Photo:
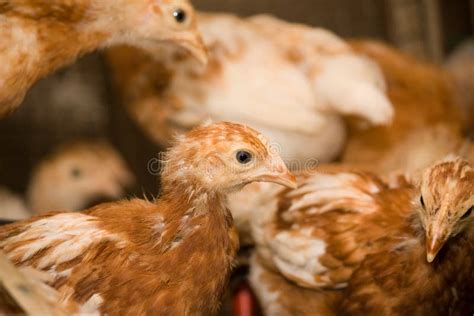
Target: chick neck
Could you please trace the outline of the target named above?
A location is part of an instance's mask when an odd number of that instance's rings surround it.
[[[226,211],[225,204],[227,194],[223,191],[211,190],[204,185],[190,172],[181,172],[177,170],[171,174],[163,174],[162,179],[161,197],[168,200],[179,201],[187,206],[194,208],[203,212],[210,207],[214,208],[219,205],[220,211]]]

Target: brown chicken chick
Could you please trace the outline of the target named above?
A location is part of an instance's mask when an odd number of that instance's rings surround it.
[[[59,210],[78,211],[93,206],[102,202],[118,200],[125,197],[128,190],[135,184],[135,179],[122,157],[111,145],[104,141],[88,141],[84,140],[69,143],[62,145],[44,159],[34,168],[28,185],[26,197],[23,198],[10,192],[6,189],[0,189],[0,219],[18,220],[27,218],[33,215],[53,210]]]
[[[404,210],[402,205],[409,205],[411,198],[409,192],[395,193],[384,182],[374,175],[354,169],[336,166],[321,167],[315,172],[308,172],[298,178],[299,188],[295,190],[286,190],[278,189],[272,199],[267,199],[267,209],[260,216],[253,216],[251,223],[253,238],[256,244],[256,251],[265,265],[277,271],[290,280],[303,287],[318,289],[323,288],[341,288],[345,287],[354,269],[358,267],[368,253],[378,250],[373,241],[375,236],[383,236],[389,230],[396,230],[400,223],[397,215]],[[266,209],[262,205],[259,210]]]
[[[141,0],[137,1],[119,0],[108,0],[104,1],[92,0],[0,0],[0,58],[2,62],[0,68],[0,117],[14,110],[22,101],[26,92],[36,81],[61,67],[74,62],[77,57],[102,47],[126,43],[152,50],[166,43],[173,43],[186,48],[202,61],[206,59],[205,49],[196,28],[193,9],[187,0],[169,0],[159,1]]]
[[[29,182],[27,194],[27,203],[30,210],[34,213],[42,213],[53,210],[60,210],[77,211],[93,206],[101,202],[117,200],[124,197],[127,191],[135,182],[134,176],[129,170],[120,153],[105,141],[77,141],[61,146],[37,165],[33,171]]]
[[[347,134],[343,116],[353,115],[367,121],[367,125],[389,125],[393,116],[393,109],[385,94],[385,84],[382,73],[375,63],[353,51],[345,41],[327,30],[290,23],[268,16],[241,18],[229,14],[199,12],[199,28],[209,49],[209,63],[205,68],[172,46],[154,59],[143,54],[140,50],[128,47],[109,48],[107,55],[119,95],[131,116],[149,137],[160,146],[169,146],[170,134],[183,133],[209,119],[240,122],[262,131],[278,144],[282,157],[288,161],[303,163],[309,159],[318,159],[326,162],[336,159],[343,150]]]
[[[302,179],[300,189],[279,194],[279,210],[259,229],[255,229],[258,244],[257,255],[251,262],[251,283],[268,315],[447,315],[456,310],[461,316],[473,311],[472,296],[473,264],[467,254],[471,253],[474,247],[471,225],[474,200],[474,171],[467,161],[457,158],[436,163],[425,171],[420,184],[414,185],[407,183],[399,187],[390,187],[372,175],[328,168],[319,179],[317,174]],[[291,307],[290,302],[309,301],[308,306]],[[335,291],[326,288],[345,288],[348,282],[348,289]]]
[[[424,169],[451,152],[462,142],[461,119],[459,111],[459,101],[456,99],[451,78],[446,71],[432,64],[427,63],[402,53],[398,50],[383,43],[369,40],[355,40],[350,42],[350,47],[357,52],[365,55],[377,63],[382,70],[387,86],[387,95],[393,105],[395,114],[392,123],[388,126],[368,127],[357,120],[349,120],[349,137],[342,159],[343,163],[352,163],[376,172],[390,172],[394,170],[417,169]]]
[[[382,249],[375,254],[369,255],[353,274],[346,291],[342,308],[346,315],[471,315],[474,311],[474,261],[472,255],[474,251],[474,221],[472,213],[474,202],[474,170],[470,164],[462,160],[457,159],[442,162],[425,171],[421,183],[421,193],[415,193],[413,203],[398,234],[387,233],[387,237],[381,239]]]
[[[450,73],[454,80],[454,89],[460,105],[465,132],[469,134],[472,138],[474,135],[474,59],[474,41],[472,38],[461,43],[450,55],[445,64],[445,69]]]
[[[145,314],[162,315],[212,315],[217,311],[221,294],[227,281],[238,245],[238,239],[232,224],[232,217],[225,205],[226,195],[253,181],[269,181],[292,187],[296,185],[295,178],[288,170],[279,155],[270,150],[269,143],[261,134],[246,126],[224,122],[196,128],[178,139],[175,145],[165,154],[162,176],[162,196],[154,202],[135,200],[100,205],[80,213],[52,213],[19,223],[0,227],[0,247],[17,266],[33,268],[45,272],[51,277],[46,284],[60,296],[62,305],[73,313],[87,312],[114,315],[118,314],[141,315]],[[80,305],[79,310],[70,309],[71,305]]]

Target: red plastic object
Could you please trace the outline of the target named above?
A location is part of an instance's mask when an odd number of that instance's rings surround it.
[[[256,306],[253,294],[251,289],[249,285],[245,282],[239,285],[234,293],[233,298],[233,316],[257,316],[255,305]]]

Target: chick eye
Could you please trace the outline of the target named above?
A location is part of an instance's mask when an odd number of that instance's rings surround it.
[[[424,196],[420,196],[420,202],[423,208],[425,208],[425,203],[423,197]]]
[[[252,159],[252,154],[246,151],[238,151],[236,155],[236,158],[239,163],[244,164],[248,164]]]
[[[187,17],[187,16],[186,12],[182,9],[177,9],[173,12],[173,16],[178,23],[184,23],[186,21]]]
[[[472,207],[470,207],[467,211],[461,218],[462,219],[464,219],[468,217],[472,214],[474,207],[473,205]]]
[[[78,168],[73,168],[71,171],[71,175],[72,177],[77,179],[81,177],[82,175],[82,171]]]

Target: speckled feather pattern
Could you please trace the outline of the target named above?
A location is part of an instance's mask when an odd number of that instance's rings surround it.
[[[281,193],[277,196],[278,206],[273,219],[261,227],[257,227],[253,230],[261,230],[264,237],[257,242],[257,250],[268,265],[273,266],[287,278],[304,287],[313,288],[340,288],[345,287],[353,272],[368,254],[378,250],[377,236],[383,236],[385,231],[398,229],[410,210],[411,190],[391,189],[382,181],[369,173],[362,172],[347,168],[326,166],[312,174],[300,176],[298,189]]]
[[[45,283],[60,299],[60,303],[72,313],[88,311],[95,314],[211,315],[217,312],[222,292],[227,282],[238,246],[238,237],[233,225],[232,217],[225,205],[225,198],[228,184],[223,181],[217,186],[190,175],[200,175],[201,166],[197,162],[207,154],[211,163],[221,163],[226,160],[214,160],[211,156],[223,153],[235,146],[242,146],[268,156],[267,142],[261,134],[247,127],[229,123],[217,123],[198,128],[185,137],[180,137],[168,156],[162,178],[164,186],[162,196],[155,202],[135,200],[103,204],[79,213],[52,213],[0,228],[0,247],[18,267],[28,267],[45,272],[48,276]],[[184,166],[193,171],[179,175],[180,169],[166,168],[176,166],[185,156],[189,160]],[[214,144],[213,150],[209,149],[209,142]],[[232,154],[230,158],[232,162],[236,157]],[[232,172],[228,172],[228,177],[232,178]]]
[[[449,222],[454,217],[457,221],[473,203],[473,169],[469,163],[454,156],[436,163],[424,171],[420,180],[416,177],[388,185],[373,175],[347,168],[326,166],[318,174],[324,178],[330,175],[341,178],[347,175],[358,176],[361,182],[324,181],[326,187],[318,186],[307,191],[321,194],[319,200],[330,205],[334,197],[331,193],[348,193],[355,189],[374,188],[370,191],[372,209],[358,203],[342,202],[345,198],[342,194],[340,203],[320,214],[321,207],[316,203],[289,215],[293,196],[288,192],[275,196],[279,201],[279,206],[272,219],[260,228],[269,236],[264,242],[257,238],[257,253],[252,262],[251,282],[268,315],[470,315],[474,311],[472,282],[474,261],[467,255],[474,250],[474,232],[471,218],[463,219],[457,232],[451,230],[451,236],[432,263],[427,262],[423,217],[436,215]],[[311,241],[316,239],[325,241],[324,254],[319,256],[317,261],[297,261],[311,250]],[[281,233],[287,234],[286,242],[277,249],[270,244]],[[293,309],[290,302],[300,299],[311,301],[312,308],[306,310],[303,303]],[[317,179],[317,174],[302,176],[300,190],[304,190],[312,178]],[[429,209],[431,205],[447,205],[449,212]],[[344,289],[334,292],[326,288],[333,287],[344,284]],[[326,274],[316,274],[314,269],[319,266],[325,269]],[[420,204],[420,191],[425,198],[424,207]],[[280,258],[288,261],[286,266],[277,263]],[[292,257],[284,257],[288,251],[293,251]],[[312,234],[304,233],[310,227]],[[302,199],[305,195],[295,195]],[[434,216],[430,222],[438,219]]]

